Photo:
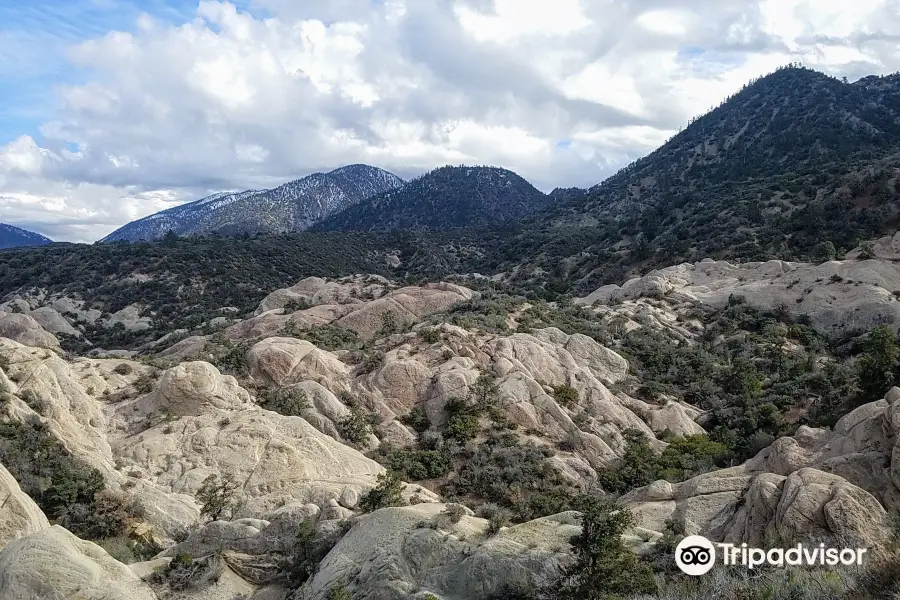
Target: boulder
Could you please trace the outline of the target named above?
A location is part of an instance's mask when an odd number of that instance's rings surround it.
[[[93,543],[81,540],[60,526],[53,526],[30,535],[11,541],[0,553],[0,598],[7,600],[58,599],[100,600],[158,600],[154,592],[128,568],[111,557],[100,547]]]

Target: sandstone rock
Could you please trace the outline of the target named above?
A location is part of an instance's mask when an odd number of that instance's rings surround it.
[[[44,330],[52,334],[62,333],[78,337],[81,337],[81,332],[76,329],[53,308],[44,306],[36,309],[28,313]]]
[[[0,496],[3,500],[0,504],[0,548],[4,547],[11,540],[26,536],[50,527],[50,523],[41,510],[29,496],[22,491],[14,477],[8,472],[6,468],[0,465]]]
[[[349,369],[331,353],[319,349],[309,342],[292,338],[273,337],[259,342],[250,349],[247,358],[252,376],[262,381],[279,386],[284,386],[305,381],[315,381],[332,390],[339,389],[342,384],[346,386],[349,381]]]
[[[112,314],[103,324],[107,327],[112,327],[117,324],[122,324],[127,331],[142,331],[150,328],[152,320],[149,316],[141,316],[144,311],[143,307],[137,304],[132,304]]]
[[[195,416],[217,410],[238,410],[249,407],[250,401],[249,393],[238,385],[234,377],[221,375],[216,367],[206,362],[196,361],[181,364],[164,372],[156,390],[148,400],[152,406],[176,416]]]
[[[44,330],[34,318],[26,314],[14,313],[4,314],[0,313],[0,337],[4,337],[28,346],[55,349],[59,347],[59,342],[55,336]]]
[[[6,600],[31,600],[37,598],[100,600],[156,600],[156,594],[125,566],[111,557],[101,548],[95,544],[79,539],[61,527],[55,526],[12,541],[0,552],[0,596]]]
[[[364,600],[404,600],[418,590],[426,591],[446,600],[477,600],[497,591],[505,584],[527,583],[536,586],[549,582],[568,555],[554,552],[559,548],[566,548],[571,536],[579,532],[574,513],[565,513],[506,528],[494,537],[486,538],[486,520],[466,515],[455,525],[440,516],[446,504],[427,503],[407,507],[383,509],[362,517],[325,558],[315,576],[300,589],[294,598],[321,598],[332,585],[344,583],[355,599]],[[419,526],[432,521],[438,523],[439,529]]]
[[[857,334],[879,324],[889,324],[896,330],[900,325],[900,303],[892,294],[900,288],[900,267],[890,260],[848,260],[818,264],[794,263],[779,261],[753,262],[734,265],[724,261],[704,261],[692,264],[687,263],[658,270],[625,283],[622,287],[605,286],[577,302],[590,305],[596,302],[606,303],[654,296],[679,301],[694,301],[718,308],[725,307],[731,294],[743,296],[750,305],[764,310],[787,309],[792,315],[808,315],[814,327],[837,339]]]

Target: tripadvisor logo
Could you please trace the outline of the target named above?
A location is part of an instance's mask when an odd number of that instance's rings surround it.
[[[688,575],[697,576],[707,573],[715,564],[718,547],[724,565],[731,566],[740,565],[750,569],[762,566],[782,567],[786,566],[814,566],[861,565],[866,548],[826,548],[824,543],[814,546],[799,544],[791,548],[781,548],[765,549],[749,547],[746,543],[739,545],[728,543],[713,543],[704,536],[695,535],[686,537],[675,548],[675,562],[679,569]]]

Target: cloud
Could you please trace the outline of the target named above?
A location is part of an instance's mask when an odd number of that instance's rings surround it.
[[[757,0],[533,0],[526,11],[520,0],[303,0],[246,0],[240,4],[203,0],[191,14],[134,14],[127,26],[116,26],[65,47],[66,68],[80,76],[43,91],[55,95],[55,109],[44,109],[39,134],[15,135],[0,150],[0,218],[63,239],[90,241],[135,218],[216,190],[268,187],[312,172],[365,161],[409,177],[446,163],[493,164],[513,169],[547,191],[556,186],[591,186],[661,143],[692,117],[717,104],[748,81],[792,60],[851,78],[899,70],[900,5],[897,0]],[[16,35],[40,40],[41,31],[24,22]],[[95,11],[110,11],[109,1],[87,0]]]

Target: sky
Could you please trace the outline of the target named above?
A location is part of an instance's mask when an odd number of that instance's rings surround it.
[[[558,186],[592,186],[660,145],[694,118],[756,78],[792,61],[847,79],[900,71],[900,0],[389,0],[27,0],[0,0],[0,220],[64,241],[94,242],[127,222],[216,191],[270,187],[308,174],[358,162],[376,165],[408,179],[445,164],[497,165],[515,171],[546,192]]]

